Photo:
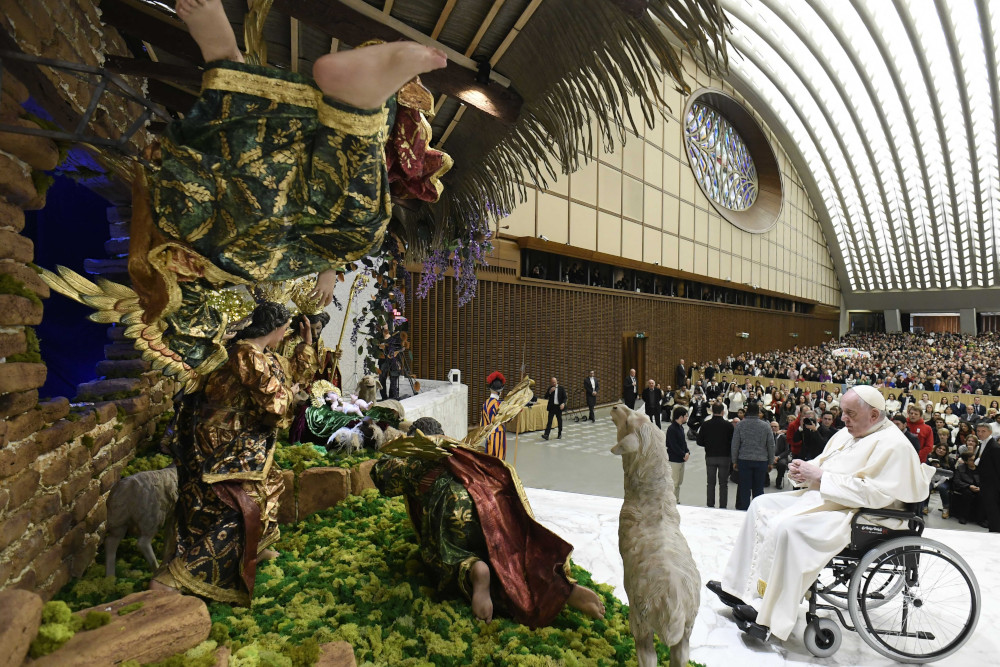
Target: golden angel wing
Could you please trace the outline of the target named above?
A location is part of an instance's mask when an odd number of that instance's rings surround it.
[[[499,428],[508,421],[516,417],[533,396],[532,387],[535,383],[529,376],[525,376],[508,394],[506,398],[500,403],[497,414],[492,423],[478,427],[469,431],[463,442],[466,446],[474,448],[481,444],[495,429]]]
[[[179,355],[168,347],[163,339],[164,325],[160,320],[148,325],[141,320],[143,312],[136,293],[129,287],[101,278],[95,283],[63,266],[57,266],[58,274],[41,268],[41,277],[52,289],[95,310],[88,318],[98,323],[118,323],[125,327],[124,332],[155,370],[162,370],[165,376],[172,376],[184,384],[187,391],[195,391],[200,385],[202,373],[210,369],[204,364],[196,371],[181,359]],[[211,368],[216,368],[226,361],[224,357]]]

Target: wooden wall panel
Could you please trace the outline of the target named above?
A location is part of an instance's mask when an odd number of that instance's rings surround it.
[[[911,326],[918,327],[923,327],[924,333],[960,333],[960,316],[944,316],[913,316],[911,319]]]
[[[559,283],[479,281],[477,296],[463,308],[458,308],[455,280],[449,276],[433,287],[426,299],[415,299],[413,285],[407,291],[415,376],[443,380],[451,368],[459,368],[469,389],[468,423],[478,423],[480,406],[488,395],[484,378],[494,370],[500,370],[512,385],[520,378],[522,366],[543,391],[553,374],[568,389],[568,410],[584,407],[583,380],[592,368],[601,385],[599,403],[612,403],[620,397],[625,370],[622,366],[622,333],[641,331],[646,333],[646,377],[639,377],[641,386],[650,376],[664,385],[673,384],[673,370],[681,357],[689,364],[729,355],[820,344],[832,337],[824,331],[836,331],[839,323],[837,314],[807,315],[641,294],[565,286]],[[739,332],[749,332],[749,339],[738,338]]]

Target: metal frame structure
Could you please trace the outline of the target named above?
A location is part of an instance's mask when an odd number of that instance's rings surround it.
[[[87,144],[112,149],[141,161],[142,157],[129,144],[133,136],[154,116],[168,123],[172,118],[161,106],[151,102],[135,91],[119,76],[105,69],[81,64],[50,59],[8,50],[0,50],[0,83],[3,77],[5,60],[12,60],[65,71],[95,86],[88,106],[72,131],[22,127],[17,125],[0,124],[0,132],[47,137],[53,140]],[[88,127],[105,93],[117,96],[141,106],[144,110],[117,139],[105,138],[88,131]]]
[[[921,294],[942,305],[975,300],[955,288],[970,288],[994,302],[1000,285],[1000,265],[997,260],[1000,238],[1000,175],[997,168],[1000,131],[1000,97],[998,93],[997,0],[934,1],[934,9],[905,0],[890,3],[770,0],[721,0],[733,23],[731,68],[727,81],[756,106],[758,111],[783,142],[809,192],[827,236],[847,306],[896,308]]]

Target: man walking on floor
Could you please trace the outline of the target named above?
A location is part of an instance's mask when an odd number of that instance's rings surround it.
[[[683,425],[687,420],[688,411],[686,407],[678,405],[674,407],[672,414],[672,421],[667,430],[666,441],[669,463],[673,479],[675,498],[679,498],[679,493],[684,477],[684,466],[690,455],[685,436]]]
[[[738,471],[739,479],[736,506],[737,510],[748,510],[752,497],[763,495],[763,483],[774,459],[775,441],[770,425],[759,418],[760,412],[759,404],[754,400],[747,404],[745,419],[735,426],[731,448],[731,458]]]
[[[726,509],[728,504],[728,477],[731,464],[731,445],[733,438],[734,427],[723,415],[725,407],[721,402],[714,402],[711,407],[712,417],[702,425],[697,438],[698,445],[705,449],[705,456],[707,476],[707,507],[715,507],[715,489],[717,481],[719,489],[719,508]]]
[[[588,377],[584,381],[584,390],[589,411],[589,421],[595,422],[595,409],[599,385],[595,377],[595,372],[591,370]]]
[[[566,390],[559,385],[556,377],[552,377],[550,381],[550,388],[547,393],[548,403],[547,407],[548,415],[546,428],[542,438],[548,441],[553,419],[554,417],[557,421],[558,429],[557,439],[561,439],[563,427],[562,411],[564,410],[566,401]]]
[[[660,413],[660,405],[662,397],[662,393],[660,389],[656,387],[656,383],[653,379],[649,379],[647,383],[647,387],[643,390],[642,395],[645,413],[648,418],[655,423],[658,428],[661,426]]]
[[[637,397],[639,392],[637,384],[636,370],[633,367],[625,378],[623,390],[623,402],[630,410],[634,410]]]

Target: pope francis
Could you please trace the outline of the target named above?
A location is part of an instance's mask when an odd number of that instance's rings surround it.
[[[803,596],[829,560],[849,544],[851,519],[859,508],[903,508],[903,504],[925,500],[934,468],[921,464],[912,445],[886,417],[884,396],[870,386],[857,386],[846,392],[841,404],[845,427],[830,439],[821,455],[812,461],[793,460],[787,473],[799,490],[760,496],[752,501],[721,581],[710,581],[708,587],[730,606],[738,617],[769,629],[771,635],[785,641],[795,625]]]

